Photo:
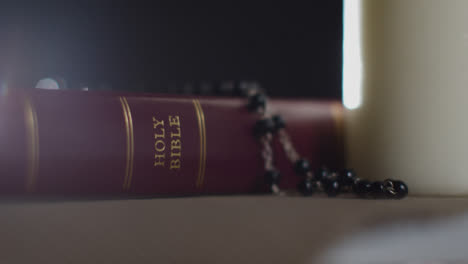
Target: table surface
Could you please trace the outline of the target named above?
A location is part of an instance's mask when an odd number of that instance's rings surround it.
[[[431,219],[455,215],[468,211],[468,199],[452,198],[408,198],[403,201],[256,196],[223,196],[186,198],[83,201],[0,201],[0,263],[210,263],[310,263],[333,243],[367,228],[404,219]]]

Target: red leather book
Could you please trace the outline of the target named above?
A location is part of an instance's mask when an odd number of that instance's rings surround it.
[[[171,196],[209,194],[227,194],[264,192],[268,190],[264,183],[264,172],[260,145],[251,132],[257,117],[245,109],[246,100],[241,98],[195,97],[183,97],[146,94],[37,90],[17,91],[0,97],[0,194],[10,196],[31,195],[35,196],[104,197]],[[289,100],[270,100],[269,105],[272,112],[281,114],[287,123],[287,129],[299,153],[310,160],[312,167],[326,165],[332,168],[343,168],[343,149],[340,132],[341,103],[334,101]],[[295,188],[299,180],[277,141],[273,145],[275,164],[282,173],[281,189]]]

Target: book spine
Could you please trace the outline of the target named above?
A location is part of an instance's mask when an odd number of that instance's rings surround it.
[[[226,194],[264,192],[268,190],[263,182],[263,164],[260,145],[253,136],[252,129],[257,118],[246,110],[245,99],[225,98],[205,98],[146,96],[131,93],[102,95],[84,92],[34,90],[26,92],[13,92],[0,98],[0,194],[7,195],[68,196],[72,197],[117,196],[171,196],[209,194]],[[343,153],[340,131],[341,105],[337,102],[272,100],[271,108],[284,117],[288,125],[287,129],[299,153],[308,158],[313,166],[327,165],[332,168],[341,168],[343,164]],[[299,180],[277,141],[274,142],[275,164],[283,175],[280,188],[295,188]]]

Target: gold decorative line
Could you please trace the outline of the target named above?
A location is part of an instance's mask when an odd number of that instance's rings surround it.
[[[197,182],[196,184],[197,188],[201,188],[203,185],[205,173],[206,165],[206,130],[204,113],[200,103],[197,99],[194,99],[193,101],[197,117],[199,129],[200,145],[200,161],[199,165]]]
[[[202,128],[203,134],[203,161],[201,183],[199,184],[203,185],[204,181],[206,166],[206,157],[207,153],[206,146],[206,127],[205,116],[200,102],[198,100],[198,104],[201,115],[202,123],[203,130]]]
[[[125,97],[120,97],[120,100],[122,107],[125,122],[126,136],[126,168],[124,181],[123,185],[123,189],[126,190],[130,189],[133,173],[134,151],[134,138],[133,121],[131,111],[128,103]]]
[[[127,106],[129,119],[130,125],[131,144],[131,147],[130,172],[128,184],[128,187],[129,189],[132,182],[133,173],[134,163],[134,145],[135,147],[134,140],[134,128],[132,115],[130,107],[126,99],[125,101]]]
[[[202,186],[204,182],[204,179],[206,167],[206,153],[207,155],[206,148],[206,125],[204,113],[200,102],[198,100],[197,103],[200,111],[202,123],[203,145],[203,159],[201,176],[200,185]]]
[[[129,171],[130,155],[130,151],[129,126],[129,122],[128,118],[127,109],[124,101],[122,97],[119,98],[122,106],[122,109],[125,123],[126,137],[126,161],[125,174],[123,186],[123,189],[126,189],[128,178]]]
[[[133,172],[134,160],[134,131],[133,120],[131,110],[129,105],[128,102],[125,97],[123,99],[125,103],[127,110],[129,123],[130,141],[130,159],[129,176],[127,184],[127,189],[129,189],[131,185],[132,181]]]
[[[37,179],[37,175],[39,170],[39,139],[38,126],[37,115],[36,110],[30,98],[26,98],[25,101],[25,112],[24,110],[25,118],[26,132],[27,136],[26,140],[27,146],[27,163],[28,161],[26,184],[26,191],[30,192],[34,191]]]
[[[194,99],[193,102],[195,109],[195,110],[197,117],[199,131],[200,145],[199,162],[197,180],[196,185],[198,189],[200,187],[200,183],[202,167],[203,153],[203,144],[202,125],[201,116],[199,108],[196,99]]]

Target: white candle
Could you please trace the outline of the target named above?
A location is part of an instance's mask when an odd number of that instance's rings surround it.
[[[344,45],[343,98],[346,111],[347,158],[348,166],[354,167],[360,176],[374,180],[390,178],[402,179],[408,183],[411,195],[468,195],[468,1],[460,0],[344,0]]]

